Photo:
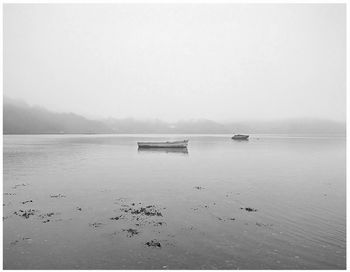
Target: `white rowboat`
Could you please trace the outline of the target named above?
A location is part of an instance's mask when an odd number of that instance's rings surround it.
[[[187,147],[174,148],[162,147],[161,148],[155,147],[139,147],[138,150],[138,152],[143,153],[173,153],[184,154],[188,154],[188,150]]]
[[[137,143],[139,148],[187,148],[188,140],[185,140],[181,141],[175,141],[157,142],[139,142]]]

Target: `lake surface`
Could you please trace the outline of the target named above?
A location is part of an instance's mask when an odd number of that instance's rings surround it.
[[[232,141],[229,135],[123,135],[39,135],[35,136],[4,136],[3,234],[4,269],[346,269],[346,140],[342,137],[290,137],[283,135],[252,135],[250,141]],[[138,151],[136,142],[144,140],[165,140],[189,138],[188,152],[177,150],[160,150]]]

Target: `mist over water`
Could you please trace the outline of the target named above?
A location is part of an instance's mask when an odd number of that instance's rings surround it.
[[[121,4],[5,4],[3,8],[4,85],[3,124],[3,260],[5,269],[346,269],[346,3],[326,4]],[[138,148],[138,141],[168,141],[189,139],[188,148]],[[250,134],[249,141],[236,141],[230,138],[235,134]]]
[[[8,4],[4,5],[4,94],[12,97],[23,99],[31,104],[40,105],[57,112],[72,112],[89,117],[106,118],[132,118],[163,119],[168,122],[174,122],[184,119],[200,119],[237,121],[249,119],[275,119],[306,118],[327,119],[344,122],[346,113],[346,5],[341,3],[335,4],[222,4],[133,4],[34,4],[30,5]]]
[[[229,135],[131,135],[127,136],[105,135],[40,135],[36,136],[4,136],[4,269],[160,269],[164,268],[177,269],[345,269],[346,242],[345,137],[288,137],[281,135],[252,135],[249,141],[232,141]],[[190,139],[187,152],[180,151],[154,150],[146,151],[137,149],[136,141],[177,139],[181,137]],[[137,216],[122,210],[141,206],[154,205],[163,216],[150,216],[136,221]],[[27,218],[13,213],[31,209],[36,211]],[[154,239],[160,242],[161,247],[150,247],[145,244]],[[136,229],[138,233],[131,236],[125,229]],[[110,220],[123,214],[121,220]]]

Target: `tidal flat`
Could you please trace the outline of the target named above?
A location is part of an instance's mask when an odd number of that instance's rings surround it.
[[[346,139],[342,137],[271,135],[252,135],[249,141],[232,141],[229,135],[29,135],[25,136],[5,135],[4,139],[3,168],[3,231],[4,269],[346,269]],[[136,141],[184,139],[189,139],[188,150],[138,150]]]

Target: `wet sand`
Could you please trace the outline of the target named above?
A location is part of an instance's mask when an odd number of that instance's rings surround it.
[[[188,153],[154,152],[138,152],[134,145],[134,138],[106,137],[33,137],[10,137],[4,140],[4,269],[341,269],[345,267],[345,196],[342,190],[345,183],[343,168],[343,141],[338,139],[332,141],[315,139],[294,140],[254,139],[247,143],[233,143],[222,138],[193,138]],[[304,149],[307,141],[308,150]]]

